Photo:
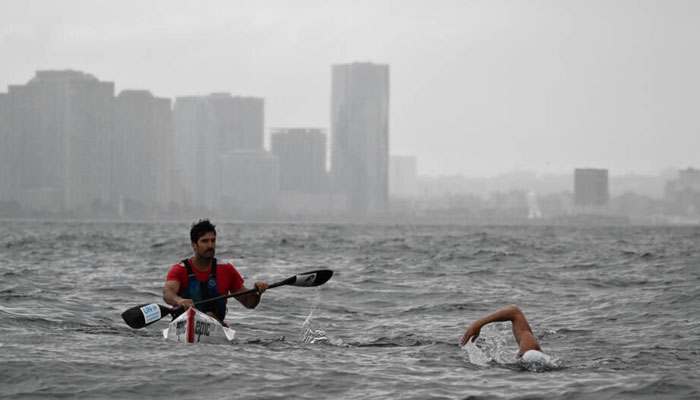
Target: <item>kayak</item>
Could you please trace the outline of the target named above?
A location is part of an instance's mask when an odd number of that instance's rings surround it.
[[[172,321],[167,328],[163,330],[163,337],[167,340],[190,343],[226,343],[234,340],[235,334],[234,330],[224,326],[216,319],[192,307]]]

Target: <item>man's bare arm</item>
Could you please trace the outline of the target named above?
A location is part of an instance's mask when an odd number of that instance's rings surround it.
[[[261,295],[268,288],[268,284],[264,282],[255,282],[254,286],[258,291],[244,295],[234,297],[245,307],[251,309],[255,308],[259,304]],[[248,290],[245,286],[241,286],[239,291],[243,291]]]
[[[511,305],[477,320],[470,325],[461,339],[460,344],[464,345],[469,341],[475,341],[480,334],[481,328],[490,323],[495,322],[512,321],[512,328],[516,341],[519,345],[519,355],[530,349],[541,350],[523,313],[516,305]]]
[[[180,288],[180,282],[176,280],[168,280],[165,284],[163,291],[163,298],[165,302],[169,304],[174,306],[178,306],[182,307],[186,309],[193,305],[193,299],[184,299],[177,295]]]

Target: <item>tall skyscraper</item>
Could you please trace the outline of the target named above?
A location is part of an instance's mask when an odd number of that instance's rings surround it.
[[[574,178],[574,204],[584,209],[599,209],[607,206],[609,200],[608,169],[575,169]]]
[[[208,97],[219,140],[219,149],[224,152],[243,150],[263,150],[264,144],[264,102],[263,98],[231,96],[227,93],[214,93]]]
[[[280,175],[280,190],[307,193],[317,193],[327,190],[326,153],[326,136],[322,129],[301,128],[289,129],[276,129],[271,136],[271,151],[278,159]]]
[[[218,185],[220,169],[217,165],[220,144],[218,132],[210,105],[208,97],[190,96],[176,98],[173,109],[173,120],[174,142],[173,161],[174,165],[173,172],[175,182],[173,186],[173,200],[187,210],[198,212],[214,209],[218,202],[215,190]]]
[[[226,172],[221,175],[221,183],[217,191],[220,203],[217,208],[228,217],[240,217],[259,216],[268,217],[276,212],[279,189],[279,176],[277,159],[267,151],[241,150],[224,153],[220,157],[220,168]]]
[[[9,140],[13,142],[13,173],[17,174],[15,185],[15,200],[27,208],[45,211],[86,213],[104,210],[109,204],[109,170],[110,164],[109,141],[112,130],[112,108],[114,97],[114,84],[110,82],[100,82],[93,76],[77,71],[61,71],[40,71],[25,85],[10,86],[8,91],[10,120]]]
[[[335,189],[346,196],[350,214],[357,216],[375,215],[384,213],[387,209],[388,197],[389,122],[389,66],[369,63],[353,63],[332,66],[332,88],[331,111],[332,132],[331,149],[331,174]]]
[[[111,196],[121,214],[131,215],[156,214],[166,211],[170,200],[169,190],[172,155],[172,116],[170,99],[156,98],[149,92],[144,90],[124,90],[116,97],[114,108],[114,132],[112,140]]]
[[[234,161],[222,163],[222,158],[232,152],[253,153],[264,152],[264,100],[260,98],[244,97],[233,97],[225,93],[217,93],[207,96],[177,97],[173,110],[175,181],[174,187],[175,199],[187,209],[194,210],[208,209],[213,210],[221,206],[221,190],[222,182],[228,182],[231,175],[244,173],[239,169],[228,170],[226,165],[238,165]],[[236,161],[242,157],[233,157]],[[244,178],[240,182],[247,182]]]
[[[14,190],[14,184],[12,180],[12,172],[13,164],[11,160],[12,154],[14,147],[10,141],[9,130],[9,96],[5,93],[0,93],[0,213],[2,210],[3,203],[11,201]]]

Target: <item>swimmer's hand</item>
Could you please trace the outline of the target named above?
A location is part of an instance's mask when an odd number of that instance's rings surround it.
[[[467,329],[460,341],[460,345],[464,346],[466,344],[471,340],[473,343],[479,336],[482,325],[477,322],[471,324]]]

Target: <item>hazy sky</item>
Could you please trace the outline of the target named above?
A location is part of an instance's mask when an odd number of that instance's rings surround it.
[[[329,127],[331,64],[366,61],[390,65],[391,82],[390,153],[417,155],[420,174],[461,174],[481,177],[517,170],[568,173],[575,167],[609,168],[611,174],[654,173],[663,168],[700,167],[700,1],[530,0],[439,1],[379,0],[192,1],[0,0],[0,91],[4,92],[9,84],[25,84],[39,69],[75,69],[94,74],[99,80],[115,82],[117,93],[124,89],[148,89],[156,96],[171,97],[222,92],[266,98],[266,127]]]

